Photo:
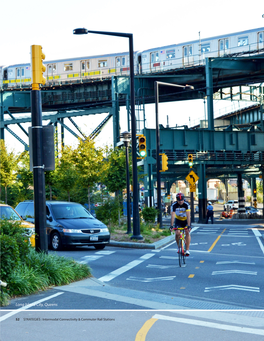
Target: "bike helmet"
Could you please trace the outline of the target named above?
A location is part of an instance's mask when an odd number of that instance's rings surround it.
[[[184,196],[183,193],[178,193],[176,196],[176,200],[179,201],[184,200]]]
[[[208,204],[211,205],[213,204],[209,201]]]

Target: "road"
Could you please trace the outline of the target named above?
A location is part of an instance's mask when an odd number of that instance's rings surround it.
[[[2,340],[24,340],[21,335],[33,340],[33,335],[41,340],[41,326],[49,325],[45,339],[64,340],[67,334],[72,335],[71,340],[79,340],[85,332],[93,330],[91,340],[104,340],[107,332],[108,340],[161,340],[167,338],[175,339],[175,325],[178,332],[182,332],[185,340],[199,340],[206,337],[215,340],[231,339],[240,340],[263,340],[264,332],[264,286],[263,282],[264,270],[263,266],[264,254],[263,228],[252,225],[197,225],[192,229],[191,254],[184,267],[180,268],[178,264],[178,258],[174,242],[158,250],[131,249],[112,247],[108,247],[101,251],[86,247],[71,251],[62,251],[57,253],[66,257],[72,257],[79,262],[88,264],[92,268],[93,279],[73,283],[67,286],[57,287],[43,293],[13,300],[7,309],[13,309],[11,313],[6,309],[2,310]],[[5,338],[9,329],[9,339]],[[48,318],[53,320],[47,324]],[[28,306],[31,302],[35,306]],[[56,328],[49,327],[56,324]],[[29,319],[40,319],[35,321]]]

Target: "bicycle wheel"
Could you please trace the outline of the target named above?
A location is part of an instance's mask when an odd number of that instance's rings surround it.
[[[178,256],[179,260],[179,265],[181,268],[182,260],[182,251],[181,240],[180,243]]]
[[[184,240],[180,241],[182,242],[182,248],[181,246],[182,252],[182,263],[185,264],[185,241]]]

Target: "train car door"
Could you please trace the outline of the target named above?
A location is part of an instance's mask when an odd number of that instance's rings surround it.
[[[219,39],[218,44],[218,56],[220,57],[225,55],[229,53],[229,39],[227,38],[222,38],[224,39]]]
[[[193,54],[193,46],[191,45],[185,45],[187,46],[183,46],[183,65],[185,66],[192,65],[194,61]]]
[[[121,72],[121,63],[122,59],[119,55],[118,57],[115,57],[115,72],[116,74],[120,74]]]
[[[55,75],[57,74],[56,64],[48,64],[47,67],[47,80],[53,80]]]
[[[264,31],[260,32],[258,32],[257,43],[257,49],[263,49],[264,47]]]
[[[150,71],[159,71],[160,69],[160,67],[159,52],[157,51],[150,53]]]
[[[80,67],[81,73],[80,71],[81,77],[81,78],[89,76],[88,75],[88,74],[90,67],[90,61],[88,60],[81,60],[80,63]]]

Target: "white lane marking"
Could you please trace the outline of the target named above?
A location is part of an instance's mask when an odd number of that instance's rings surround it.
[[[180,323],[189,324],[199,326],[206,327],[223,330],[227,330],[235,332],[236,332],[259,335],[264,335],[264,330],[262,329],[251,328],[247,328],[243,326],[242,327],[223,324],[221,323],[206,322],[206,321],[190,319],[173,317],[169,316],[159,315],[161,314],[155,314],[152,318],[158,319],[161,320],[165,320]]]
[[[223,285],[225,286],[221,286],[209,287],[205,288],[204,292],[208,292],[218,290],[238,290],[247,291],[256,292],[260,292],[260,288],[258,287],[243,286],[237,285]]]
[[[137,260],[135,260],[120,268],[116,270],[115,270],[108,274],[98,279],[101,281],[106,282],[112,281],[111,280],[120,275],[126,272],[140,264],[145,260],[150,258],[154,256],[156,254],[152,253],[150,253],[144,255]]]
[[[64,294],[64,292],[59,292],[53,295],[42,299],[34,302],[25,306],[21,307],[22,308],[16,309],[16,310],[4,315],[5,316],[0,317],[0,322],[7,319],[8,318],[22,311],[26,310],[43,302],[54,298],[62,294]]]
[[[240,274],[253,275],[257,275],[257,272],[253,271],[236,270],[224,270],[222,271],[213,271],[212,274],[213,275],[231,274]]]
[[[160,277],[152,278],[146,278],[130,276],[130,277],[125,280],[133,281],[137,281],[145,283],[155,282],[160,281],[165,281],[172,280],[177,277],[175,276]]]
[[[221,265],[226,264],[244,264],[251,265],[255,265],[255,262],[243,262],[235,260],[236,261],[222,261],[216,262],[216,265],[220,265],[221,263]]]
[[[262,243],[263,242],[261,242],[259,237],[260,237],[262,236],[260,232],[258,230],[254,229],[252,229],[253,232],[256,238],[263,253],[264,255],[264,247]]]

